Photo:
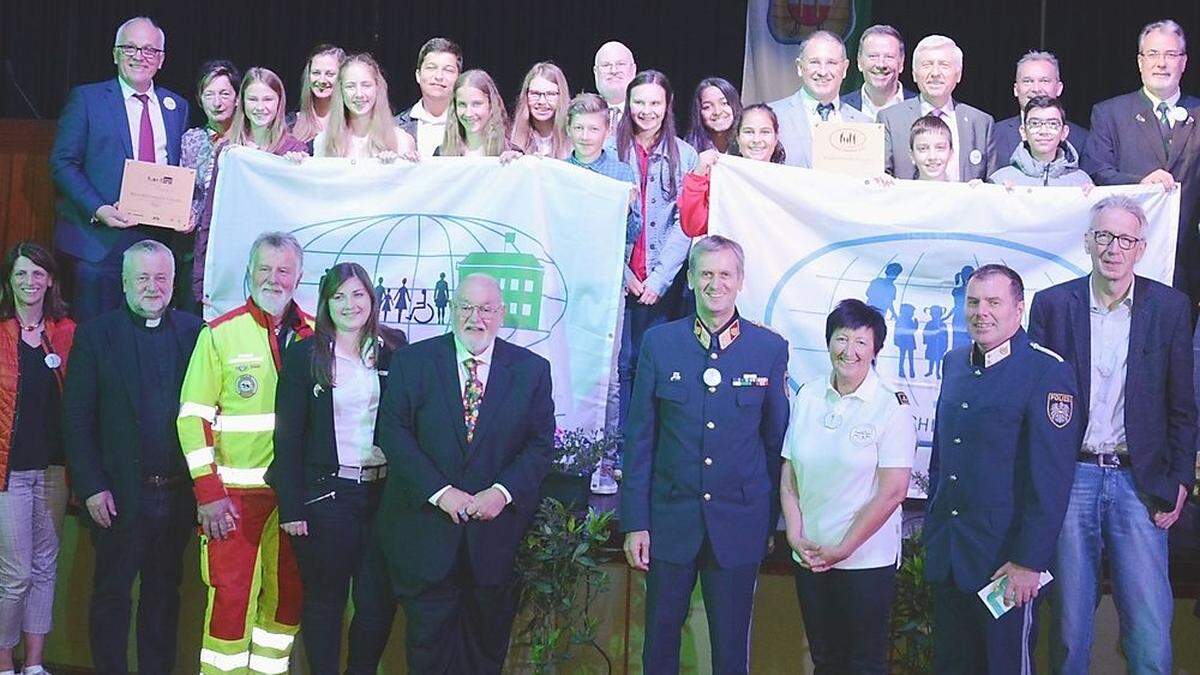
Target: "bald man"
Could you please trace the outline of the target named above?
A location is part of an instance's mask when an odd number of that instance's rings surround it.
[[[627,86],[637,71],[636,63],[632,51],[623,43],[616,41],[610,41],[603,44],[596,52],[593,68],[597,92],[608,102],[610,119],[609,132],[610,138],[615,132],[616,126],[624,112]]]

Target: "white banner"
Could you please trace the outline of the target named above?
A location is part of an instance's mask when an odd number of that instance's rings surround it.
[[[1109,194],[1122,193],[1135,197],[1145,210],[1150,223],[1146,253],[1137,268],[1138,274],[1170,284],[1172,278],[1180,200],[1178,189],[1165,194],[1159,186],[1127,186],[1092,189],[1087,195],[1078,187],[1003,188],[997,185],[900,181],[890,187],[829,173],[723,156],[713,170],[709,231],[736,239],[745,249],[747,274],[738,305],[742,315],[772,327],[787,338],[791,349],[789,372],[792,386],[830,372],[824,330],[826,316],[842,298],[859,298],[884,313],[889,335],[876,363],[879,375],[909,396],[918,423],[921,471],[926,467],[941,376],[938,365],[945,351],[969,342],[964,311],[966,278],[982,264],[1001,262],[1020,272],[1026,288],[1026,311],[1037,290],[1089,273],[1090,260],[1082,246],[1092,204]]]
[[[304,250],[304,274],[296,298],[306,311],[314,311],[318,284],[324,270],[343,260],[360,263],[377,283],[383,321],[404,330],[411,342],[450,331],[452,316],[447,303],[460,278],[476,271],[490,274],[500,281],[507,309],[502,338],[535,351],[550,360],[559,428],[602,428],[616,338],[614,334],[621,291],[628,185],[556,160],[524,158],[503,167],[494,159],[433,158],[414,165],[403,161],[387,166],[373,160],[309,159],[299,166],[266,153],[241,148],[223,153],[215,192],[209,251],[205,268],[205,293],[212,299],[208,319],[243,303],[249,291],[245,275],[250,244],[262,231],[281,230],[295,234]]]

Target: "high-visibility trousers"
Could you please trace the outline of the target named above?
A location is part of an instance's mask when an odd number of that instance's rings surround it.
[[[239,515],[236,529],[227,540],[213,540],[201,535],[201,575],[207,590],[207,602],[200,662],[201,673],[285,673],[301,614],[301,581],[289,538],[280,530],[276,498],[271,488],[230,489],[228,493]]]

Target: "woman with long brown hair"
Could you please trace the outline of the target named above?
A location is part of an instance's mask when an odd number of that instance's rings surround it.
[[[371,536],[388,466],[375,438],[376,415],[386,386],[388,368],[393,351],[404,343],[403,334],[383,330],[379,321],[379,303],[366,270],[356,263],[342,262],[329,269],[320,281],[314,338],[293,343],[285,353],[276,398],[275,455],[266,479],[278,495],[280,527],[291,537],[304,588],[302,611],[303,637],[310,670],[315,673],[338,673],[343,616],[352,578],[355,611],[349,631],[348,672],[375,672],[387,641],[395,606],[382,558]]]
[[[452,101],[446,126],[445,138],[435,154],[441,156],[482,156],[498,157],[514,147],[507,140],[508,117],[503,101],[491,76],[483,70],[473,69],[460,74],[454,84]]]
[[[14,245],[0,265],[0,415],[0,671],[13,671],[13,649],[23,638],[26,672],[42,664],[43,647],[51,625],[60,533],[68,495],[60,426],[61,393],[75,328],[59,292],[56,260],[45,248],[29,241]]]
[[[324,129],[332,108],[332,97],[336,83],[337,75],[346,57],[344,50],[332,44],[318,44],[311,52],[301,77],[300,108],[290,126],[290,130],[293,136],[306,143],[310,141]]]
[[[510,137],[511,143],[525,154],[565,159],[572,152],[572,145],[567,136],[567,107],[571,99],[567,81],[561,69],[552,62],[539,62],[532,67],[525,76],[516,104]]]

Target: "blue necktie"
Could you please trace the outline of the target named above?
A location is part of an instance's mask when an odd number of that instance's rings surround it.
[[[834,108],[833,103],[819,103],[816,110],[822,121],[828,121],[829,118]]]

